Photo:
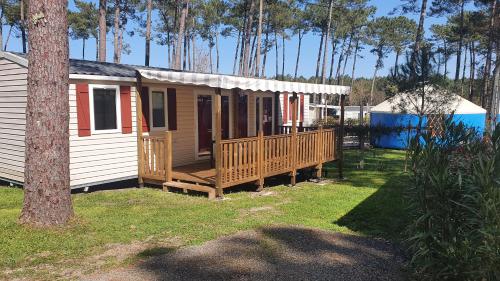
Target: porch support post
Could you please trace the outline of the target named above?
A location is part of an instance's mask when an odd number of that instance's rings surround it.
[[[280,116],[280,92],[275,92],[274,95],[274,101],[275,99],[274,108],[274,130],[273,134],[278,135],[276,134],[281,134],[280,129],[280,122],[279,124]]]
[[[339,170],[339,178],[343,180],[343,161],[344,159],[343,154],[343,150],[344,130],[344,126],[345,106],[345,99],[346,95],[341,95],[340,98],[340,106],[341,110],[340,115],[340,120],[339,141],[338,147],[339,159],[339,166],[338,164]]]
[[[292,114],[292,151],[291,149],[292,155],[292,163],[291,182],[291,186],[295,186],[296,182],[296,178],[297,170],[296,171],[297,163],[297,93],[293,91],[292,102],[291,100]]]
[[[221,122],[221,89],[216,87],[215,92],[214,100],[215,110],[215,159],[216,183],[216,193],[218,197],[223,197],[222,180],[221,168],[222,166],[221,159],[222,161],[221,146],[221,129],[222,131]]]
[[[143,121],[142,119],[143,115],[142,110],[142,100],[141,96],[140,91],[142,91],[142,78],[139,72],[137,70],[136,75],[137,84],[136,82],[136,119],[137,141],[138,165],[138,183],[139,187],[144,187],[143,174],[143,167],[144,169],[143,158],[144,154],[143,149],[144,149],[143,142],[143,130],[142,125]]]
[[[164,161],[165,177],[165,181],[168,182],[172,181],[172,132],[167,130],[164,134],[164,149],[165,157]]]

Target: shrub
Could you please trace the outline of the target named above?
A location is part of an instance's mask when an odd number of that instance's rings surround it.
[[[490,139],[481,139],[474,130],[468,129],[462,124],[454,124],[448,118],[443,125],[443,133],[439,135],[423,132],[419,140],[413,139],[410,148],[410,153],[412,168],[412,183],[406,193],[412,221],[407,228],[407,245],[411,256],[410,265],[417,280],[498,280],[500,276],[500,125]]]

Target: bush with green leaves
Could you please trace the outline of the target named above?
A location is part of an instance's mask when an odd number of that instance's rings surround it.
[[[408,204],[412,218],[411,223],[407,228],[407,244],[411,257],[410,266],[417,280],[500,280],[500,125],[490,137],[481,138],[473,129],[469,129],[462,124],[454,124],[450,118],[444,121],[444,131],[439,136],[425,131],[420,135],[420,141],[413,139],[410,148],[410,153],[412,168],[412,180],[407,192]]]

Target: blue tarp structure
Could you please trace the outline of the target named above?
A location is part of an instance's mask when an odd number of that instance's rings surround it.
[[[414,129],[418,124],[418,116],[415,111],[410,108],[402,108],[401,104],[405,104],[404,100],[409,94],[402,94],[391,98],[372,108],[370,115],[370,124],[371,128],[379,126],[389,128],[413,127]],[[453,95],[447,106],[443,106],[444,110],[441,114],[447,116],[453,115],[453,121],[457,123],[461,122],[471,128],[475,128],[480,133],[484,132],[486,117],[486,110],[463,98],[457,95]],[[374,147],[397,149],[403,149],[407,148],[409,141],[415,134],[415,130],[405,130],[399,132],[385,133],[377,135],[372,135],[371,143]],[[427,116],[422,119],[422,126],[427,127]],[[419,104],[414,102],[408,102],[408,104]]]

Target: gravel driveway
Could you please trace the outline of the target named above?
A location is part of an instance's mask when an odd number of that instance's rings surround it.
[[[313,229],[283,226],[278,226],[243,232],[211,241],[199,246],[183,248],[173,252],[149,258],[131,267],[119,269],[86,277],[82,280],[105,280],[109,281],[122,280],[187,280],[191,281],[224,280],[400,280],[405,279],[401,270],[403,259],[395,247],[384,241],[353,235],[342,234]]]

